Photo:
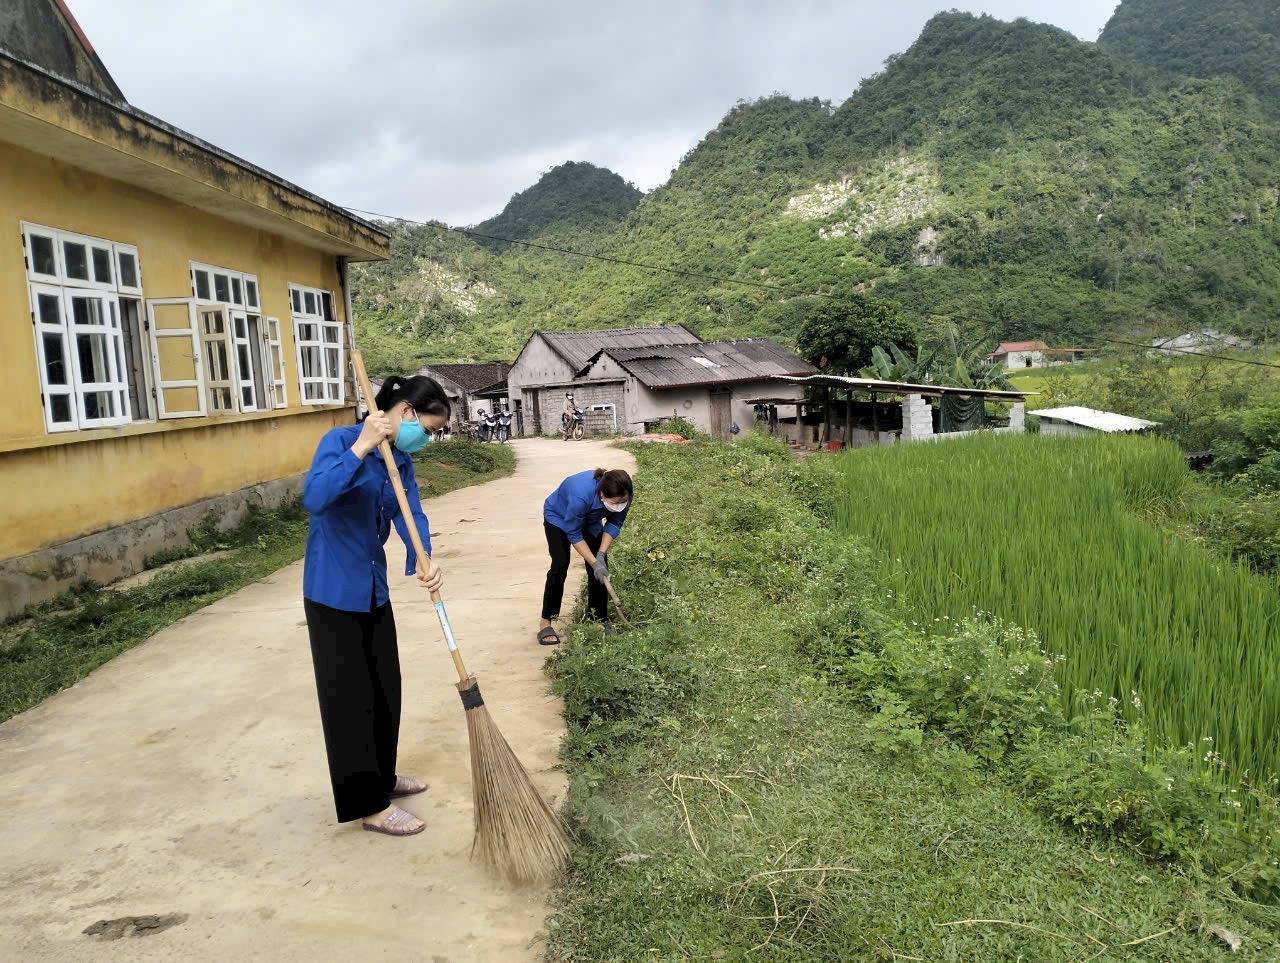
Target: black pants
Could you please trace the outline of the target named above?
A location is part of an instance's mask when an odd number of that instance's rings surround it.
[[[394,788],[401,705],[401,679],[395,622],[390,602],[366,614],[342,611],[308,600],[304,600],[327,756],[338,821],[345,822],[380,812],[389,805],[389,794]]]
[[[541,618],[549,620],[557,618],[560,614],[565,582],[569,567],[572,549],[567,534],[558,527],[544,520],[544,526],[551,562],[546,578]],[[587,565],[588,607],[590,617],[597,621],[608,621],[608,595],[605,586],[593,576],[590,565]],[[598,552],[603,534],[594,535],[584,532],[584,539],[593,554]]]

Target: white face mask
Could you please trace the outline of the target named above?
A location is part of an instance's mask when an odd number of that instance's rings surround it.
[[[629,500],[618,503],[603,502],[605,509],[614,513],[620,513],[626,509],[629,504]]]

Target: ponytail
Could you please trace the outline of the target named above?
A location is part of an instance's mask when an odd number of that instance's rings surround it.
[[[401,402],[407,402],[418,415],[436,415],[451,418],[452,406],[443,388],[433,379],[419,374],[407,378],[393,374],[384,381],[373,402],[375,409],[385,412]]]
[[[598,480],[606,474],[606,470],[602,468],[596,468],[593,473],[593,479]]]

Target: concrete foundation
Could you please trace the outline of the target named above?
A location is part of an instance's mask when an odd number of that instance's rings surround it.
[[[274,508],[301,492],[303,473],[291,477],[249,487],[42,549],[26,555],[0,561],[0,619],[20,613],[27,606],[49,600],[71,586],[87,580],[105,584],[142,571],[145,559],[163,550],[182,547],[189,543],[188,531],[199,526],[209,515],[216,518],[219,531],[231,530],[244,520],[251,506]]]

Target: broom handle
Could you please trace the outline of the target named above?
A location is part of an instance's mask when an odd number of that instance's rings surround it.
[[[406,493],[396,465],[390,442],[385,439],[379,445],[379,450],[383,458],[416,554],[417,572],[422,573],[429,570],[429,557],[426,552],[409,505]],[[438,591],[431,591],[430,596],[461,684],[466,683],[470,677],[459,651],[442,597]],[[365,369],[360,351],[353,348],[351,358],[358,385],[368,408],[372,413],[374,395]]]

